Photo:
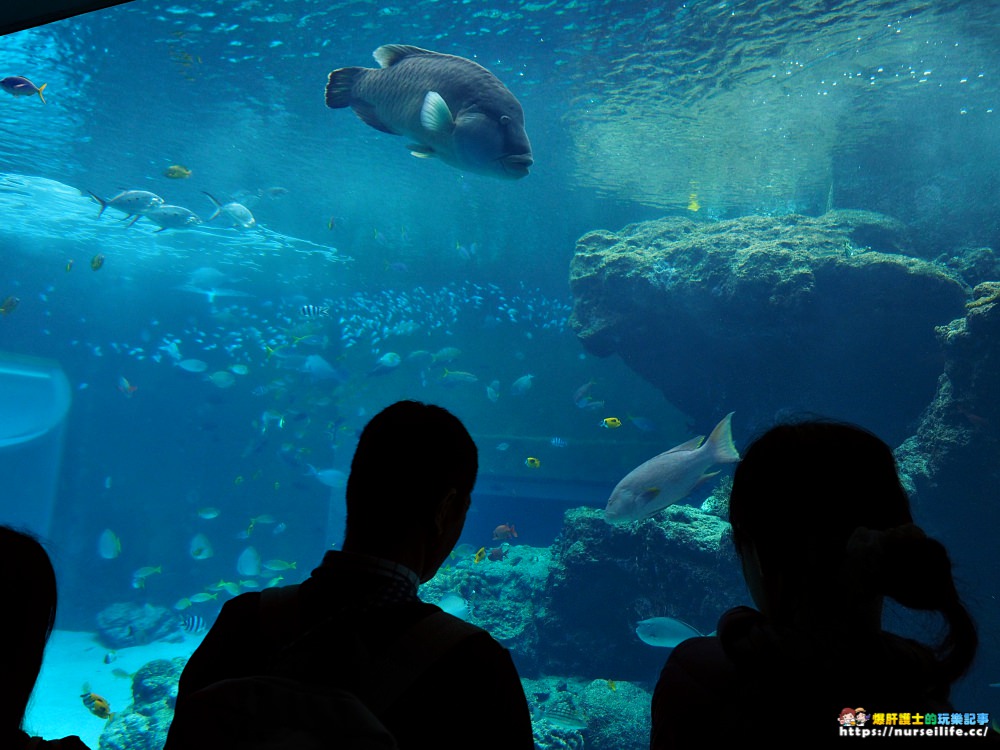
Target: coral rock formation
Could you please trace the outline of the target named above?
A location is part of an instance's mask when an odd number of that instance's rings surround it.
[[[575,303],[570,323],[588,351],[600,356],[619,355],[635,371],[661,390],[670,401],[702,423],[734,409],[752,427],[766,426],[781,412],[806,409],[860,422],[892,440],[906,437],[900,426],[919,415],[931,397],[943,362],[933,329],[959,314],[967,296],[967,287],[946,267],[905,255],[910,245],[905,227],[888,217],[865,211],[833,211],[822,216],[748,217],[708,224],[684,218],[669,218],[626,226],[618,232],[592,231],[579,239],[569,275]]]

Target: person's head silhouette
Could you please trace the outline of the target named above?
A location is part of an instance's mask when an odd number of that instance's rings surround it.
[[[478,469],[477,449],[467,430],[455,416],[443,408],[414,401],[400,401],[381,411],[364,427],[353,459],[346,489],[347,520],[344,550],[360,552],[395,560],[410,566],[424,582],[434,575],[457,541],[463,527]]]
[[[5,590],[6,607],[4,615],[0,619],[0,640],[5,646],[3,678],[0,682],[0,737],[15,736],[23,721],[25,712],[42,664],[44,650],[54,625],[57,602],[55,573],[48,555],[41,543],[33,535],[5,526],[0,526],[0,569],[8,572]]]
[[[941,612],[949,626],[945,640],[937,647],[939,678],[950,683],[968,669],[978,644],[974,624],[957,594],[946,549],[914,525],[907,494],[899,478],[891,448],[876,436],[857,426],[829,421],[812,420],[772,427],[748,447],[735,473],[730,501],[730,516],[734,541],[751,594],[763,614],[776,625],[816,631],[881,630],[882,599],[887,596],[912,609]]]

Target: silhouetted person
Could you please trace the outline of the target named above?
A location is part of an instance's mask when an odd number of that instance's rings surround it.
[[[42,665],[44,651],[54,625],[57,605],[57,593],[55,573],[48,555],[39,541],[29,534],[0,525],[0,570],[4,571],[4,612],[0,619],[0,638],[4,651],[0,673],[0,747],[4,750],[24,750],[28,748],[51,750],[87,750],[86,745],[75,735],[59,740],[48,741],[29,736],[21,728],[27,707]]]
[[[735,472],[730,504],[733,539],[750,593],[759,610],[740,606],[723,614],[715,637],[690,638],[673,649],[660,676],[652,702],[651,749],[705,747],[707,741],[722,743],[785,737],[797,747],[841,746],[850,740],[838,736],[842,716],[866,721],[865,729],[881,728],[872,714],[895,712],[921,716],[951,711],[950,686],[968,670],[978,646],[976,629],[955,588],[950,560],[944,547],[915,527],[890,447],[860,427],[830,422],[812,421],[774,427],[750,445]],[[931,646],[884,631],[880,620],[885,596],[913,610],[941,613],[946,627],[942,642]],[[912,741],[937,747],[944,738],[919,737]],[[967,712],[983,707],[957,707]]]
[[[287,676],[308,685],[301,702],[305,716],[272,723],[275,713],[286,711],[287,693],[272,704],[260,697],[263,729],[250,730],[260,735],[274,723],[296,724],[310,720],[311,702],[309,683],[321,689],[339,685],[356,693],[391,733],[402,750],[487,748],[527,750],[534,748],[528,703],[509,653],[486,632],[417,599],[417,586],[433,577],[461,535],[478,469],[477,448],[459,419],[440,407],[404,400],[386,408],[370,421],[359,438],[346,489],[347,519],[343,550],[327,552],[318,568],[299,586],[273,590],[281,593],[245,593],[227,602],[216,622],[182,672],[175,717],[165,748],[240,747],[217,710],[199,708],[199,703],[228,679],[264,675]],[[395,665],[413,660],[409,673],[418,675],[398,694],[389,698]],[[338,731],[329,728],[332,748]]]

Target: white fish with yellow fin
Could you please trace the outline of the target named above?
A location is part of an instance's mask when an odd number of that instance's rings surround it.
[[[717,424],[706,442],[702,435],[689,440],[645,462],[628,473],[613,490],[605,510],[605,521],[611,525],[646,519],[684,498],[703,482],[718,473],[706,471],[716,465],[738,462],[740,457],[733,443],[731,431],[732,412]]]

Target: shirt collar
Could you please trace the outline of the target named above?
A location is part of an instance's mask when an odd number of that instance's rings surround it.
[[[325,554],[320,567],[350,568],[361,572],[406,582],[411,590],[414,596],[420,584],[420,577],[415,571],[400,563],[388,559],[360,553],[331,550]]]

